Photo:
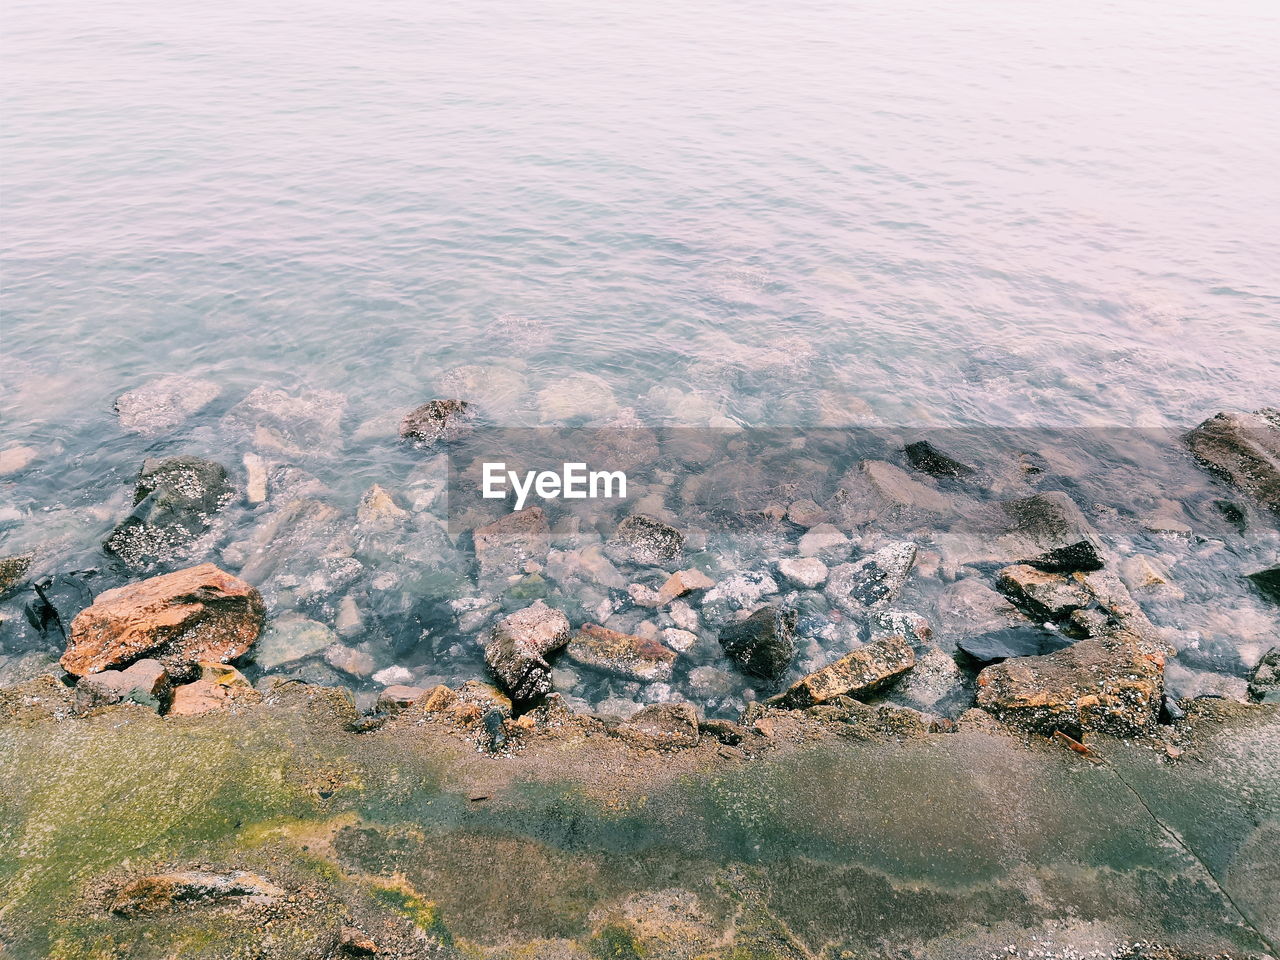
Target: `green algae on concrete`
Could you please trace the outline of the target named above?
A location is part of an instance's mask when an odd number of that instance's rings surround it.
[[[1265,705],[1195,714],[1180,729],[1182,758],[1175,762],[1152,745],[1098,741],[1098,764],[1044,741],[1017,739],[985,723],[964,723],[955,735],[849,737],[847,725],[794,718],[794,737],[776,737],[746,755],[723,755],[709,737],[696,749],[664,754],[642,751],[584,720],[523,734],[513,755],[489,758],[458,728],[408,713],[369,734],[346,731],[351,705],[341,698],[296,683],[241,711],[167,720],[128,704],[83,717],[66,716],[56,684],[0,693],[0,817],[0,941],[19,958],[334,956],[343,926],[356,926],[392,957],[587,958],[602,956],[693,959],[908,956],[960,960],[1050,939],[1083,951],[1145,939],[1208,955],[1269,956],[1277,939],[1280,719]],[[289,894],[270,906],[187,906],[127,920],[109,913],[110,893],[126,880],[150,871],[194,868],[256,871]]]

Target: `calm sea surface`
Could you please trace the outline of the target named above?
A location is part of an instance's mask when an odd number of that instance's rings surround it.
[[[402,2],[159,3],[9,0],[2,18],[0,447],[34,446],[34,465],[0,484],[0,511],[14,542],[38,541],[44,521],[63,536],[59,562],[87,564],[119,511],[143,456],[180,451],[213,455],[238,468],[244,440],[222,429],[227,410],[257,386],[341,393],[342,454],[310,469],[352,502],[372,482],[395,486],[404,453],[379,430],[418,403],[459,384],[493,396],[497,422],[529,426],[549,417],[537,394],[575,373],[596,374],[642,421],[763,426],[867,424],[1187,427],[1219,409],[1274,405],[1280,392],[1280,8],[1260,1],[769,3]],[[119,428],[114,398],[166,373],[217,383],[220,398],[173,433],[147,439]]]

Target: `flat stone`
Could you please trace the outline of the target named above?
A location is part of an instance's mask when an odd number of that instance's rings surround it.
[[[382,669],[374,673],[371,679],[376,683],[384,686],[407,685],[413,678],[413,674],[403,666],[394,665]]]
[[[363,529],[384,532],[396,529],[409,516],[408,512],[397,504],[391,494],[375,483],[366,492],[357,508],[357,522]]]
[[[1013,601],[1026,609],[1036,618],[1057,621],[1064,619],[1076,610],[1089,606],[1092,601],[1092,595],[1076,581],[1059,574],[1046,572],[1026,564],[1018,564],[1007,567],[1000,571],[997,582],[1001,591]]]
[[[106,670],[80,678],[76,688],[77,708],[83,709],[129,701],[157,710],[163,709],[170,697],[171,685],[167,671],[158,660],[142,659],[123,670]]]
[[[1051,572],[1087,571],[1099,569],[1103,566],[1100,540],[1077,506],[1066,494],[1055,491],[1000,504],[1010,526],[997,540],[998,551],[1018,563],[1023,563]]]
[[[111,912],[123,916],[132,916],[176,908],[243,900],[268,904],[286,892],[256,873],[241,871],[222,873],[192,870],[182,870],[140,877],[125,885],[113,899],[110,906]]]
[[[984,669],[978,676],[978,705],[1005,722],[1048,736],[1059,730],[1077,738],[1087,732],[1105,732],[1121,736],[1134,736],[1151,731],[1158,721],[1163,695],[1163,655],[1147,650],[1137,636],[1118,634],[1108,638],[1091,638],[1045,656],[1011,658]]]
[[[719,642],[725,653],[743,673],[773,683],[781,679],[789,667],[796,651],[795,630],[797,612],[769,604],[743,620],[725,627],[719,635]]]
[[[816,557],[830,560],[847,558],[853,543],[848,536],[834,526],[828,523],[821,523],[807,531],[800,539],[797,550],[802,557]]]
[[[777,582],[764,571],[743,571],[725,578],[704,595],[702,607],[704,615],[712,622],[722,621],[733,611],[751,609],[763,602],[764,598],[779,593]]]
[[[255,646],[253,658],[262,668],[270,670],[321,652],[337,642],[336,632],[323,624],[294,613],[287,613],[275,618],[269,623]]]
[[[143,657],[159,660],[173,677],[186,676],[199,661],[228,661],[245,653],[259,636],[265,610],[258,590],[209,563],[102,592],[92,605],[72,620],[69,643],[59,663],[71,674],[79,676],[125,665]]]
[[[172,693],[172,700],[166,714],[170,717],[194,716],[216,710],[225,710],[241,703],[247,704],[261,702],[262,696],[238,670],[223,664],[211,663],[200,663],[200,677],[191,683],[175,687]]]
[[[675,628],[665,628],[660,635],[663,644],[678,652],[685,652],[693,647],[697,643],[698,637],[696,633],[687,630]]]
[[[959,478],[971,475],[975,472],[973,468],[949,456],[936,448],[928,440],[921,440],[906,445],[904,452],[911,467],[916,470],[940,478]]]
[[[1265,408],[1251,414],[1241,413],[1220,413],[1208,419],[1186,434],[1183,439],[1197,461],[1216,476],[1250,496],[1261,505],[1275,512],[1280,512],[1280,409]]]
[[[121,395],[114,403],[121,426],[125,429],[149,436],[155,436],[175,429],[219,396],[222,388],[213,381],[178,375],[171,375],[152,380],[137,389]]]
[[[945,514],[953,512],[952,502],[945,494],[913,478],[895,465],[882,461],[867,461],[862,464],[862,470],[883,508],[914,511],[931,514]]]
[[[801,558],[787,558],[778,563],[778,572],[783,578],[793,585],[806,589],[816,588],[826,581],[828,574],[828,569],[825,563],[815,557],[803,557]]]
[[[690,704],[680,702],[655,704],[645,707],[617,727],[619,735],[642,746],[652,749],[684,749],[697,746],[700,738],[698,713]]]
[[[570,624],[567,616],[539,601],[502,619],[493,629],[485,651],[485,661],[501,686],[516,704],[536,700],[552,691],[551,668],[546,658],[567,644],[570,636]]]
[[[326,390],[304,390],[294,393],[262,385],[252,391],[228,412],[222,423],[224,431],[249,435],[256,446],[273,450],[291,457],[331,455],[342,445],[342,421],[346,411],[347,399],[342,393]]]
[[[324,659],[327,664],[338,670],[351,676],[361,678],[370,676],[374,671],[376,664],[372,655],[366,651],[337,643],[326,649],[324,653]]]
[[[430,400],[411,411],[402,420],[399,430],[400,437],[428,446],[441,442],[452,442],[466,435],[473,427],[477,415],[473,405],[462,399],[451,398]]]
[[[916,656],[910,645],[901,636],[890,636],[875,640],[849,653],[825,667],[803,678],[785,692],[768,702],[786,708],[804,708],[819,704],[838,696],[862,697],[877,691],[916,665]]]
[[[916,548],[914,543],[902,541],[890,544],[855,562],[836,566],[831,570],[827,580],[826,594],[831,603],[848,613],[856,614],[873,607],[886,605],[897,596],[905,584],[915,560]]]
[[[1049,653],[1070,645],[1070,641],[1061,635],[1037,627],[1028,623],[1024,625],[962,637],[956,640],[956,648],[979,663],[988,664],[1012,658],[1037,656]]]
[[[661,520],[645,514],[633,514],[622,521],[605,546],[605,553],[613,562],[644,566],[659,566],[674,560],[682,554],[684,547],[684,535],[673,527]]]
[[[811,528],[828,520],[830,515],[828,511],[811,499],[803,499],[792,502],[788,507],[786,515],[788,520],[800,527]]]
[[[540,507],[530,507],[505,516],[494,522],[476,529],[473,534],[474,547],[482,581],[496,581],[522,573],[530,560],[545,565],[550,547],[550,530],[544,513]]]
[[[669,682],[677,654],[655,639],[648,639],[588,623],[583,626],[567,645],[566,656],[575,663],[626,678],[646,682]]]

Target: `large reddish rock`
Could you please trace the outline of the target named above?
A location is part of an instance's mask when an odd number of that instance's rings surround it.
[[[212,564],[204,564],[106,591],[89,607],[78,614],[72,622],[68,647],[60,662],[69,673],[80,676],[123,666],[143,657],[158,660],[174,678],[190,675],[199,661],[228,661],[245,653],[258,637],[265,609],[259,592],[246,582],[223,571]]]

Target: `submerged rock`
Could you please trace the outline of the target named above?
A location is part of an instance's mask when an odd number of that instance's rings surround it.
[[[799,558],[787,558],[778,563],[778,572],[790,583],[801,588],[810,589],[818,587],[827,579],[828,569],[825,563],[815,557],[803,557]]]
[[[848,558],[852,545],[851,539],[831,523],[821,523],[809,529],[801,538],[797,549],[802,558],[819,558],[830,561]]]
[[[0,599],[8,596],[24,579],[34,559],[34,554],[26,554],[0,557]]]
[[[222,387],[212,381],[179,375],[171,375],[152,380],[137,389],[121,395],[114,403],[121,425],[124,429],[150,436],[155,436],[176,428],[219,396]]]
[[[928,440],[921,440],[906,445],[904,452],[911,467],[916,470],[940,478],[958,478],[971,475],[975,472],[973,468],[949,456],[936,448]]]
[[[1197,461],[1216,476],[1251,496],[1261,505],[1275,512],[1280,512],[1280,409],[1265,408],[1251,414],[1239,413],[1220,413],[1208,419],[1186,434],[1183,439]]]
[[[0,476],[7,476],[19,473],[24,470],[40,456],[40,450],[33,446],[25,445],[7,447],[0,452]]]
[[[170,678],[163,665],[158,660],[142,659],[123,670],[106,670],[80,678],[76,688],[76,701],[78,709],[82,710],[129,701],[157,710],[163,709],[168,702],[171,692]]]
[[[232,496],[232,487],[225,468],[215,462],[195,457],[182,456],[170,458],[145,460],[137,481],[132,512],[105,541],[104,548],[131,566],[139,567],[176,557],[209,529],[213,516]]]
[[[744,571],[725,578],[704,596],[702,606],[703,614],[712,622],[722,622],[734,611],[751,609],[763,602],[764,598],[779,593],[778,585],[767,573],[760,571]]]
[[[796,651],[795,630],[797,615],[795,611],[770,604],[758,610],[744,620],[725,627],[719,635],[719,642],[725,653],[745,674],[773,683],[781,679],[789,667]]]
[[[916,557],[916,544],[903,541],[893,543],[853,563],[842,564],[832,569],[827,580],[826,595],[833,604],[848,613],[857,614],[871,607],[882,606],[896,598],[908,577]]]
[[[800,709],[819,704],[838,696],[860,697],[876,692],[913,667],[916,662],[915,652],[902,636],[884,637],[858,648],[825,667],[803,678],[785,692],[769,701],[777,706]]]
[[[1147,648],[1137,636],[1119,633],[1107,638],[1092,638],[1043,656],[1011,658],[983,670],[978,677],[978,705],[1004,721],[1047,736],[1059,730],[1076,737],[1087,732],[1105,732],[1127,737],[1149,732],[1158,722],[1163,695],[1164,656]]]
[[[947,514],[953,511],[951,500],[943,493],[915,479],[896,466],[884,461],[867,461],[862,464],[862,470],[870,488],[879,502],[882,509],[910,511],[933,514]]]
[[[1086,607],[1093,601],[1090,593],[1079,583],[1060,574],[1049,573],[1025,564],[1008,566],[1000,571],[997,582],[1000,589],[1016,603],[1028,610],[1034,617],[1057,621],[1065,618],[1078,609]]]
[[[304,390],[295,394],[263,385],[256,388],[228,412],[223,421],[224,431],[248,434],[256,447],[273,450],[291,457],[306,457],[321,454],[331,455],[341,447],[341,426],[347,403],[345,395],[329,390]]]
[[[1064,493],[1054,491],[1000,504],[1011,525],[997,540],[997,547],[1002,555],[1045,571],[1065,573],[1100,569],[1103,565],[1100,542],[1096,534],[1074,502]]]
[[[106,591],[72,621],[68,647],[60,662],[69,673],[80,676],[130,663],[144,656],[161,661],[172,676],[189,674],[198,661],[227,661],[245,653],[257,639],[263,620],[264,607],[257,589],[210,564],[205,564]]]
[[[697,746],[700,739],[699,721],[697,711],[687,702],[655,704],[645,707],[617,727],[619,735],[641,746],[653,749],[683,749]]]
[[[605,553],[613,562],[645,566],[660,566],[677,558],[684,550],[684,534],[661,520],[645,514],[633,514],[622,521],[605,546]]]
[[[570,623],[564,614],[539,601],[506,617],[494,627],[485,651],[485,661],[501,686],[516,704],[536,700],[552,691],[551,668],[546,659],[549,655],[567,644],[570,636]]]
[[[542,509],[538,507],[529,507],[503,517],[474,531],[473,540],[481,581],[488,581],[520,574],[531,560],[545,565],[550,547],[550,529]]]
[[[393,684],[384,688],[379,692],[376,702],[376,709],[381,712],[388,713],[395,713],[406,709],[414,705],[427,692],[425,688],[403,684]]]
[[[465,435],[472,427],[476,418],[476,411],[469,402],[459,399],[433,399],[414,409],[403,418],[399,430],[400,437],[430,446],[438,442],[451,442]]]
[[[333,630],[323,624],[294,613],[287,613],[273,619],[262,634],[254,649],[253,659],[263,668],[269,670],[320,653],[337,642],[337,638]]]
[[[1250,676],[1248,692],[1251,699],[1268,702],[1275,702],[1280,699],[1280,647],[1272,647],[1262,657]]]
[[[587,419],[591,420],[611,416],[618,412],[618,404],[612,388],[602,377],[585,373],[576,373],[542,389],[538,394],[539,413],[543,422]]]
[[[575,663],[619,676],[644,682],[669,682],[678,655],[657,640],[623,633],[598,625],[589,623],[584,625],[568,644],[566,656]]]
[[[364,495],[357,509],[357,523],[365,530],[383,532],[392,531],[409,517],[408,512],[398,505],[392,495],[379,485],[373,484]]]
[[[266,903],[284,895],[285,891],[255,873],[240,871],[221,873],[192,870],[183,870],[145,876],[134,880],[123,887],[111,902],[110,912],[123,916],[131,916],[179,907],[239,900],[247,900],[257,903]]]

